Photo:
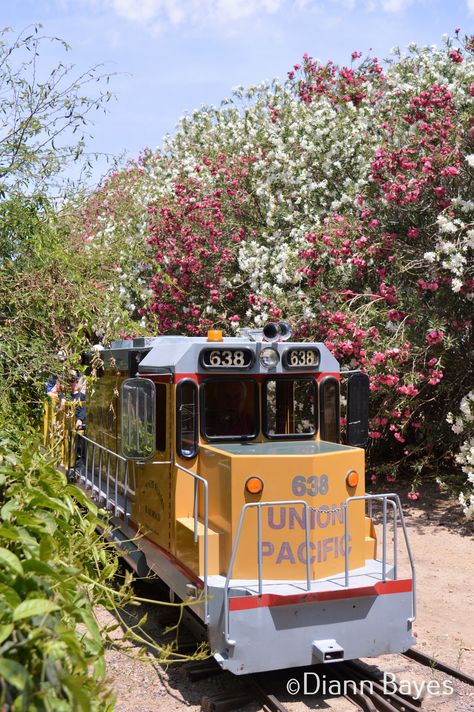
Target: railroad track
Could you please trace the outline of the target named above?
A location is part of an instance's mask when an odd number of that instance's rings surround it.
[[[301,701],[312,709],[314,702],[322,697],[327,700],[336,697],[344,697],[353,708],[369,712],[421,712],[422,700],[401,690],[395,679],[391,678],[389,688],[384,684],[383,671],[356,660],[282,671],[235,676],[236,684],[219,694],[203,697],[201,701],[201,712],[237,712],[249,704],[258,702],[265,712],[289,712],[288,705]],[[182,620],[182,632],[179,636],[178,652],[191,655],[206,635],[198,619],[185,609]],[[416,649],[411,649],[401,656],[436,671],[442,672],[474,688],[474,678],[458,669],[424,654]],[[196,682],[225,673],[212,657],[204,660],[192,661],[180,664],[181,672],[189,682]],[[314,682],[305,694],[305,674]],[[316,676],[324,683],[316,694],[314,684]],[[288,685],[291,680],[298,682],[298,691],[290,690]],[[170,633],[169,643],[175,634]],[[161,614],[161,624],[166,623]],[[174,614],[170,612],[171,618],[171,624]]]
[[[474,686],[474,677],[456,668],[423,653],[415,648],[411,648],[406,652],[402,654],[404,656],[434,670],[443,672],[469,685]]]
[[[357,709],[367,712],[422,712],[422,699],[416,695],[411,695],[401,690],[395,681],[390,680],[390,689],[382,682],[380,671],[374,671],[358,661],[340,663],[285,671],[284,675],[287,680],[296,681],[304,692],[305,675],[312,675],[312,682],[317,675],[323,682],[324,692],[340,689],[340,694],[331,695],[345,698]],[[213,698],[205,697],[202,701],[202,712],[231,712],[231,710],[240,710],[248,704],[257,701],[261,704],[264,712],[288,712],[288,706],[279,697],[289,698],[285,691],[280,691],[281,683],[281,671],[279,671],[279,684],[272,679],[276,673],[262,673],[243,676],[239,678],[243,685],[242,691],[237,694],[224,693]],[[449,675],[474,687],[474,678],[459,670],[427,656],[416,650],[408,650],[404,657]],[[222,673],[218,665],[211,659],[185,665],[187,677],[191,682]],[[305,701],[304,695],[295,694],[291,702]],[[311,691],[306,699],[316,698]]]

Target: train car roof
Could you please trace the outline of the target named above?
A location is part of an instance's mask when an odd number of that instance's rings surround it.
[[[240,374],[256,374],[295,373],[299,372],[336,373],[340,371],[338,362],[323,343],[279,341],[275,342],[263,341],[254,341],[246,337],[224,337],[222,341],[212,342],[205,337],[160,336],[156,337],[145,337],[113,342],[110,349],[104,350],[101,355],[106,365],[113,359],[114,366],[119,370],[129,369],[135,358],[138,374],[186,374],[201,373],[230,375],[233,371]],[[224,364],[215,368],[207,363],[202,354],[216,352],[242,350],[246,353],[246,365],[242,368],[235,364],[230,368]],[[309,349],[315,351],[317,363],[305,366],[301,364],[294,366],[289,365],[289,352]],[[259,357],[261,351],[266,348],[272,348],[278,352],[280,358],[276,367],[269,369],[261,365]]]

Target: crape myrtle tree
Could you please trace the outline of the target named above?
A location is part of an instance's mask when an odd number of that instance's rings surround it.
[[[86,207],[88,222],[78,220],[76,227],[85,239],[109,253],[118,239],[125,259],[118,258],[124,306],[141,327],[155,333],[200,334],[213,325],[235,332],[243,326],[259,326],[270,319],[289,318],[298,338],[324,341],[345,368],[360,368],[369,373],[372,391],[369,472],[374,483],[381,476],[392,482],[400,472],[411,477],[410,497],[416,500],[421,479],[442,476],[458,488],[473,471],[462,473],[453,457],[473,418],[465,414],[464,435],[453,431],[447,417],[454,423],[460,402],[472,390],[474,371],[472,317],[474,294],[473,248],[474,88],[473,37],[445,37],[442,48],[410,46],[404,54],[396,48],[387,62],[354,51],[349,67],[320,62],[307,55],[291,69],[285,82],[276,81],[246,90],[239,88],[219,108],[205,107],[182,119],[177,132],[158,153],[145,150],[138,160],[111,179]],[[128,244],[139,250],[145,270],[127,263]]]

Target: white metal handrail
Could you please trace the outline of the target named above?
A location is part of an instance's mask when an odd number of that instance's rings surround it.
[[[208,484],[207,480],[176,462],[176,467],[183,472],[191,476],[194,480],[193,514],[194,524],[194,543],[198,543],[198,505],[199,483],[203,484],[204,494],[204,554],[203,558],[204,570],[203,574],[204,584],[203,592],[204,596],[204,622],[209,623],[208,598],[208,528],[209,524],[208,519]]]
[[[274,506],[291,506],[300,505],[304,508],[305,518],[306,578],[306,590],[311,591],[310,564],[310,539],[309,516],[310,511],[316,512],[323,511],[301,500],[287,500],[252,503],[247,503],[243,505],[233,545],[224,587],[224,637],[227,644],[235,647],[235,641],[230,638],[229,603],[229,591],[233,569],[239,545],[244,520],[247,510],[253,508],[257,508],[257,559],[258,581],[258,596],[263,594],[263,580],[262,571],[263,567],[261,519],[261,511],[263,507]],[[371,507],[373,501],[382,501],[383,511],[382,560],[382,581],[386,581],[387,557],[387,505],[393,509],[394,552],[393,557],[393,577],[396,581],[398,577],[397,526],[397,513],[399,513],[412,575],[412,622],[415,618],[416,612],[416,600],[415,595],[416,575],[413,557],[409,543],[400,500],[397,494],[390,493],[386,494],[348,497],[341,507],[344,513],[344,586],[349,588],[349,536],[348,515],[349,505],[354,501],[367,501]]]
[[[383,529],[382,540],[382,580],[386,582],[387,538],[387,505],[390,504],[393,510],[393,576],[394,580],[398,580],[398,558],[397,535],[397,515],[399,515],[411,571],[412,583],[412,614],[411,621],[413,622],[416,617],[416,572],[413,555],[411,549],[399,495],[395,493],[388,493],[384,494],[369,494],[358,496],[354,496],[347,498],[345,503],[346,511],[344,519],[345,559],[345,586],[349,586],[349,567],[347,551],[348,541],[348,533],[349,505],[355,501],[368,501],[370,516],[372,512],[372,502],[377,501],[382,501],[382,525]]]
[[[122,511],[127,521],[131,513],[128,510],[128,494],[133,491],[129,489],[129,482],[128,459],[87,437],[81,432],[75,433],[76,455],[73,468],[69,467],[76,473],[77,457],[80,443],[84,443],[85,456],[83,468],[80,468],[79,475],[83,479],[86,486],[90,486],[93,494],[97,491],[99,506],[102,495],[105,500],[105,509],[113,510],[115,517]],[[123,479],[123,492],[122,503],[119,503],[119,480],[120,468],[122,469]],[[103,478],[102,471],[105,458],[105,473]],[[115,458],[115,467],[112,467],[112,458]],[[111,495],[111,484],[113,489],[113,495]],[[97,467],[97,482],[96,479],[96,465]],[[103,488],[105,478],[105,491]]]

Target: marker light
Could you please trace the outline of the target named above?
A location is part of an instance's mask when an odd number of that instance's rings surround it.
[[[351,470],[347,473],[346,478],[346,483],[348,487],[352,488],[356,487],[359,481],[359,475],[355,470]]]
[[[262,366],[268,369],[275,368],[279,362],[280,358],[278,351],[272,348],[264,348],[260,353],[260,362]]]
[[[260,494],[263,490],[264,484],[261,478],[257,476],[252,476],[246,480],[245,485],[246,490],[251,494]]]
[[[221,342],[223,341],[223,337],[222,332],[221,330],[208,330],[207,335],[207,341],[210,342]]]

